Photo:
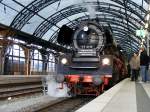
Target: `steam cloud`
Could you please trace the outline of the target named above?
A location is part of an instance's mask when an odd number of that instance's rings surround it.
[[[96,18],[96,11],[94,6],[91,5],[93,4],[88,4],[90,5],[85,5],[85,7],[87,10],[88,13],[89,11],[89,15],[91,19]],[[83,1],[86,2],[86,0]]]
[[[48,90],[47,94],[50,96],[55,97],[70,97],[68,94],[69,89],[66,84],[64,84],[63,89],[59,89],[61,86],[61,84],[56,82],[54,78],[53,77],[49,78],[48,76],[47,80]]]

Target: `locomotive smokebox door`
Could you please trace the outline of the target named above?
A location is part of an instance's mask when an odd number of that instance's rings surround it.
[[[73,42],[75,49],[80,50],[86,50],[84,49],[88,50],[88,49],[96,51],[98,48],[99,52],[103,47],[105,43],[104,33],[102,28],[95,23],[93,22],[85,22],[81,23],[78,27],[78,28],[75,32],[73,38]]]

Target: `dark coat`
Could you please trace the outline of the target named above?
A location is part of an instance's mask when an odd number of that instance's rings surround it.
[[[149,66],[149,56],[148,56],[146,51],[142,51],[144,52],[141,52],[140,59],[140,65],[143,66]]]

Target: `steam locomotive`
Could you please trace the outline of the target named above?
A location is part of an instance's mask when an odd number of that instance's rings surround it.
[[[68,37],[68,35],[63,37],[61,34],[66,33],[61,31],[60,30],[58,41],[59,43],[64,43],[64,41],[62,42],[62,37],[67,39],[68,38],[70,39],[65,43],[69,44],[67,42],[71,45],[73,50],[71,53],[61,54],[58,59],[56,81],[60,83],[66,83],[71,92],[69,92],[72,96],[77,95],[93,95],[97,96],[101,94],[104,90],[104,89],[109,87],[115,84],[119,81],[126,77],[126,70],[125,61],[123,56],[114,41],[111,30],[107,27],[101,26],[95,22],[84,21],[81,24],[76,27],[74,31],[72,31],[70,36]]]

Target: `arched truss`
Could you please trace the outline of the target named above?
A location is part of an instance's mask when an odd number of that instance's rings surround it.
[[[87,11],[85,7],[86,6],[81,6],[80,8],[77,4],[76,6],[71,6],[64,9],[58,12],[47,18],[48,21],[44,21],[38,26],[33,34],[36,36],[41,38],[46,32],[54,26],[53,24],[56,24],[64,19],[76,14],[83,13],[83,12],[86,13]],[[125,22],[125,26],[127,22],[125,15],[125,12],[121,12],[121,10],[125,10],[123,8],[113,5],[107,3],[103,3],[103,4],[100,5],[102,6],[96,6],[97,8],[97,12],[102,12],[104,16],[105,19],[106,16],[110,16],[107,14],[113,15],[112,17],[117,19],[117,18],[122,20],[123,22],[123,19],[126,23]],[[129,11],[130,12],[129,18],[127,19],[129,19],[129,23],[135,25],[133,26],[137,26],[136,29],[137,27],[142,25],[141,21],[145,20],[144,19],[139,13],[134,11],[135,12]],[[134,14],[135,17],[131,16],[130,15],[133,14]],[[139,17],[137,20],[136,16]],[[98,8],[99,7],[101,8]]]
[[[126,27],[124,28],[131,30],[134,34],[135,32],[135,30],[138,29],[138,25],[134,24],[130,21],[129,22],[128,27],[129,27],[128,29],[126,23],[124,23],[124,19],[120,19],[109,16],[105,17],[106,18],[102,17],[100,16],[102,15],[98,15],[99,21],[102,26],[103,23],[101,22],[105,22],[107,24],[108,23],[116,25],[123,27]],[[81,21],[89,18],[83,17],[80,18],[77,18],[77,19],[73,21],[68,23],[67,25],[72,27],[72,28]],[[42,31],[45,31],[40,28],[42,30],[40,33],[40,30],[38,34],[37,32],[38,36],[41,36],[42,37],[46,32],[43,33]],[[48,38],[51,39],[49,41],[53,42],[53,36]],[[42,28],[44,29],[43,26]],[[71,24],[73,25],[70,25]]]
[[[123,33],[117,33],[119,34],[115,34],[116,40],[117,42],[118,40],[118,44],[123,44],[122,48],[126,47],[126,45],[128,45],[132,46],[132,48],[136,49],[137,51],[139,47],[136,43],[137,42],[135,42],[132,40],[130,40],[130,41],[125,38],[127,36],[122,34]],[[121,35],[123,38],[120,38]],[[133,44],[134,44],[135,45],[133,45]]]
[[[35,15],[41,16],[37,14],[39,13],[38,12],[50,5],[59,1],[60,0],[34,0],[33,2],[26,6],[24,6],[20,3],[15,0],[12,0],[18,4],[23,6],[25,8],[21,11],[20,11],[18,15],[16,16],[11,25],[13,27],[16,29],[20,29],[19,30]],[[145,13],[146,12],[144,8],[138,5],[130,0],[127,0],[127,4],[126,8],[129,10],[132,10],[133,12],[136,11],[132,9],[136,9],[137,12],[141,12]],[[109,1],[113,1],[113,2],[118,4],[124,8],[125,4],[123,0],[111,0]],[[47,19],[43,18],[43,19],[47,21]]]
[[[115,36],[115,32],[122,32],[125,36],[126,34],[126,39],[129,40],[129,39],[133,40],[137,43],[139,44],[140,42],[140,38],[136,37],[135,36],[135,29],[137,29],[133,27],[133,29],[129,24],[130,27],[128,28],[128,27],[124,25],[125,24],[120,21],[113,19],[113,20],[109,18],[99,18],[100,23],[101,22],[105,22],[107,25],[107,23],[111,24],[112,29]],[[51,42],[56,43],[58,31],[59,31],[58,29],[50,39]],[[77,21],[75,20],[71,22],[67,24],[69,25],[67,26],[74,27],[75,22],[74,21]],[[77,22],[79,25],[80,21],[84,20],[88,20],[86,18],[82,17],[77,19],[79,21]],[[71,23],[73,22],[74,24]],[[118,26],[120,27],[117,27]],[[131,30],[130,28],[131,27]],[[121,35],[120,36],[121,38]]]
[[[131,46],[127,44],[124,46],[124,43],[121,43],[118,45],[123,46],[125,47],[122,47],[123,50],[129,52],[127,51],[132,52],[136,52],[140,49],[137,49],[133,47],[131,49]]]
[[[138,44],[140,43],[136,42],[136,40],[134,40],[130,35],[128,39],[126,34],[125,33],[125,32],[120,31],[118,30],[119,31],[116,30],[113,36],[115,36],[115,39],[120,42],[125,41],[127,41],[131,44],[133,42],[136,48],[137,46],[138,48]]]
[[[145,2],[150,3],[150,1],[149,0],[145,0]]]
[[[145,15],[146,11],[144,8],[138,5],[134,2],[131,0],[126,0],[126,2],[125,4],[125,0],[109,0],[119,5],[113,5],[115,4],[100,2],[99,0],[99,3],[95,2],[96,3],[87,3],[85,4],[90,4],[95,6],[97,12],[103,12],[104,16],[103,19],[102,18],[99,20],[102,20],[111,19],[108,21],[108,20],[104,22],[108,22],[112,27],[112,25],[119,25],[119,27],[124,27],[120,30],[123,31],[124,29],[124,34],[127,34],[127,36],[130,31],[132,36],[131,37],[139,43],[140,39],[136,37],[135,36],[135,30],[139,28],[139,27],[144,25],[142,23],[144,20],[144,16],[142,15]],[[48,6],[53,4],[59,2],[59,0],[35,0],[31,3],[29,5],[25,6],[15,0],[12,0],[15,2],[20,5],[24,7],[25,8],[21,11],[19,13],[15,18],[11,24],[11,27],[20,30],[24,27],[33,16],[36,15],[42,18],[44,20],[43,21],[36,29],[34,33],[34,37],[35,36],[42,38],[43,35],[54,26],[56,26],[58,29],[57,23],[64,19],[68,18],[70,16],[80,13],[85,13],[85,17],[87,16],[88,19],[87,9],[84,6],[85,3],[80,5],[78,4],[70,6],[59,11],[51,16],[47,18],[45,18],[39,15],[38,12],[39,12]],[[53,35],[50,39],[50,41],[56,42],[54,37],[56,37],[56,35]],[[105,18],[109,15],[113,14],[113,18]],[[76,25],[76,22],[71,21],[69,22],[75,25]],[[119,20],[123,22],[118,23],[114,21],[120,21]]]
[[[127,44],[126,45],[125,47],[124,44],[122,43],[118,44],[121,46],[124,46],[123,49],[125,49],[125,51],[130,50],[128,51],[134,52],[136,52],[140,49],[135,49],[133,46],[131,49],[131,46]],[[129,48],[127,49],[124,48]]]
[[[123,49],[126,51],[129,50],[133,52],[137,52],[138,51],[140,46],[138,46],[140,45],[136,43],[134,39],[130,38],[132,39],[128,40],[126,39],[126,35],[123,35],[125,34],[121,32],[117,32],[116,34],[115,32],[115,37],[117,42],[121,47]],[[126,49],[127,48],[129,49]]]
[[[123,47],[121,48],[125,51],[135,52],[133,53],[138,52],[139,49],[137,49],[133,47],[131,49],[131,46],[127,44],[125,45],[127,46],[124,46],[124,43],[121,43],[118,45],[123,46],[125,47]],[[128,49],[127,50],[127,48],[128,48]]]
[[[107,17],[103,17],[103,19],[99,14],[98,17],[100,24],[103,22],[108,22],[109,24],[109,22],[116,25],[120,26],[121,25],[123,27],[127,27],[126,23],[124,22],[125,20],[124,19],[120,19],[112,17],[112,18],[108,16]],[[88,20],[88,18],[86,17],[80,17],[66,24],[69,26],[73,28],[75,26],[80,23],[80,21]],[[137,26],[139,25],[133,24],[130,20],[128,25],[129,27],[129,29],[134,30],[135,30],[139,27]]]

